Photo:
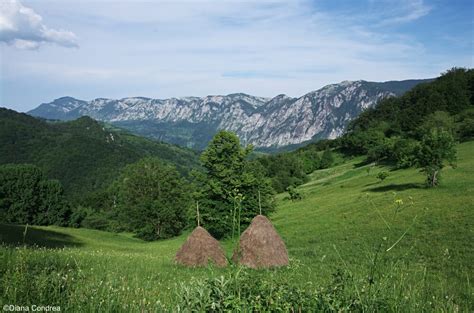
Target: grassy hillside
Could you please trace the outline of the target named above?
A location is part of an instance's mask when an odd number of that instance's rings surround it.
[[[14,249],[4,246],[0,250],[0,303],[48,303],[61,305],[63,310],[74,309],[84,311],[134,311],[176,309],[177,303],[183,303],[183,294],[190,293],[205,278],[215,278],[212,285],[216,292],[225,291],[232,287],[232,277],[251,277],[245,281],[249,285],[264,283],[273,288],[289,285],[323,295],[329,310],[338,310],[345,303],[353,303],[345,309],[363,308],[368,311],[395,311],[410,312],[433,311],[452,311],[467,312],[473,309],[473,291],[472,283],[474,250],[474,142],[459,144],[458,167],[444,169],[442,186],[426,190],[423,186],[424,176],[413,169],[390,171],[390,176],[381,184],[376,177],[378,171],[391,169],[361,164],[362,158],[355,158],[335,167],[312,173],[310,182],[299,188],[304,200],[293,202],[285,199],[287,194],[278,194],[278,209],[270,218],[288,246],[291,265],[285,269],[262,271],[241,270],[233,267],[226,269],[187,269],[174,265],[172,258],[188,234],[170,240],[148,243],[141,242],[127,234],[115,234],[90,230],[53,227],[37,227],[28,229],[24,238],[24,226],[0,225],[0,240],[10,244],[25,242],[29,247]],[[223,243],[230,258],[233,244],[229,239]],[[201,288],[201,297],[206,298],[205,289]]]
[[[59,179],[63,185],[67,194],[75,198],[83,198],[86,193],[99,189],[109,184],[126,164],[133,163],[146,156],[154,156],[173,164],[183,173],[187,171],[192,167],[197,166],[198,158],[194,151],[176,146],[138,137],[122,131],[109,130],[91,118],[83,117],[73,121],[52,123],[40,120],[11,110],[0,108],[0,164],[11,163],[30,163],[39,166],[50,178]]]

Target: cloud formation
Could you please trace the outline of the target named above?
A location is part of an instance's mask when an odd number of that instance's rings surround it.
[[[19,49],[37,49],[41,45],[47,43],[51,43],[70,48],[73,47],[78,47],[77,38],[73,32],[64,30],[58,30],[50,28],[43,24],[42,17],[32,9],[23,5],[17,0],[2,0],[0,3],[0,42],[4,42],[7,44],[12,45]]]
[[[392,8],[391,15],[387,16],[379,25],[384,25],[401,24],[411,22],[419,19],[429,14],[433,7],[425,4],[423,0],[404,0],[396,3],[396,7]]]
[[[101,97],[119,98],[133,95],[161,98],[242,92],[271,97],[281,93],[298,96],[331,83],[359,79],[378,81],[433,77],[453,66],[472,66],[472,4],[467,2],[456,7],[451,0],[363,0],[341,1],[287,0],[120,0],[19,0],[43,16],[46,26],[57,29],[58,25],[65,25],[81,36],[81,49],[40,49],[34,53],[19,51],[12,45],[1,46],[0,61],[9,60],[0,65],[0,102],[16,108],[30,109],[38,104],[65,95],[86,99]],[[36,48],[37,42],[24,37],[16,39],[15,46],[27,49]],[[4,18],[0,18],[0,30],[7,28]]]

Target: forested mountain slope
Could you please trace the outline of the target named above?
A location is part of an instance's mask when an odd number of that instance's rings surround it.
[[[84,117],[68,122],[49,122],[7,109],[0,108],[0,164],[13,163],[29,163],[37,165],[46,173],[49,178],[59,179],[63,185],[66,193],[76,198],[80,198],[89,192],[95,191],[108,185],[119,173],[121,168],[146,156],[155,156],[176,166],[180,172],[185,173],[191,168],[197,165],[197,155],[194,151],[176,146],[139,137],[122,131],[110,130],[98,122],[88,117]]]

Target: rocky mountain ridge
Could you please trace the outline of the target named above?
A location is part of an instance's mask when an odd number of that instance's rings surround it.
[[[198,149],[205,147],[207,143],[218,130],[223,129],[236,132],[244,144],[252,144],[257,147],[269,148],[297,144],[316,139],[333,138],[340,136],[349,122],[364,110],[375,105],[381,99],[402,94],[424,80],[395,81],[382,83],[361,81],[346,81],[336,84],[329,85],[296,98],[280,95],[273,98],[258,97],[240,93],[225,95],[213,95],[202,97],[190,97],[163,99],[155,99],[140,97],[123,98],[118,100],[99,98],[87,102],[70,97],[59,98],[49,103],[44,103],[28,113],[34,116],[50,119],[69,120],[83,116],[87,116],[119,126],[141,135]]]

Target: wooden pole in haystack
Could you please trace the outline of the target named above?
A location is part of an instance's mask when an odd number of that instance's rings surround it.
[[[260,190],[258,190],[258,195],[259,209],[260,215],[262,215],[261,202],[261,197]]]
[[[196,201],[196,205],[197,217],[197,223],[198,227],[200,226],[200,222],[199,209],[199,203],[200,202]]]

